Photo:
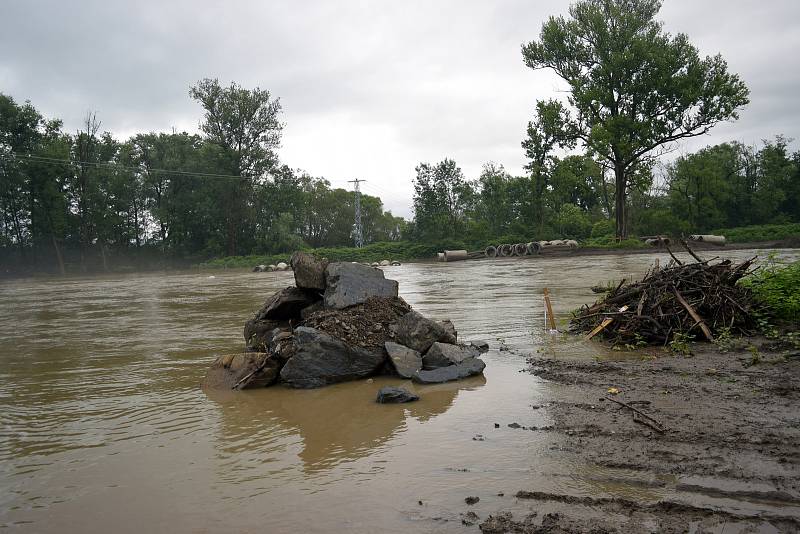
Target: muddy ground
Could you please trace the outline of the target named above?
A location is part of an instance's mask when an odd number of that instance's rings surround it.
[[[531,409],[545,410],[553,424],[538,428],[509,425],[521,432],[544,432],[553,437],[549,453],[562,456],[564,461],[597,466],[607,476],[603,488],[636,486],[658,489],[656,499],[619,498],[606,491],[591,496],[541,492],[534,488],[520,488],[516,497],[523,510],[501,511],[488,518],[465,518],[465,523],[476,523],[484,533],[521,532],[800,532],[800,351],[761,338],[730,343],[725,353],[714,344],[693,344],[693,355],[688,357],[657,349],[626,353],[621,361],[579,361],[560,354],[555,357],[531,357],[529,372],[544,379],[553,392],[553,401]],[[639,415],[610,399],[620,401],[640,411]],[[617,482],[607,472],[622,473]],[[619,390],[615,395],[608,393],[609,387]]]

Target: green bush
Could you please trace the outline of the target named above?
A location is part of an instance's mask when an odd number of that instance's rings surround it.
[[[582,247],[613,249],[635,249],[648,247],[645,243],[637,238],[633,237],[620,241],[617,241],[613,235],[607,235],[605,236],[587,239],[581,242]]]
[[[800,223],[786,224],[759,225],[715,230],[709,233],[716,235],[724,235],[729,243],[741,243],[780,240],[791,238],[795,238],[800,239]]]
[[[557,226],[564,237],[577,239],[586,238],[591,234],[593,228],[587,214],[581,210],[578,206],[571,204],[563,204],[555,219]]]
[[[594,223],[592,227],[591,234],[591,238],[597,238],[607,236],[613,236],[615,233],[615,221],[608,219],[604,219]]]
[[[751,276],[745,279],[741,283],[752,290],[755,296],[774,318],[783,321],[795,323],[800,323],[800,261],[796,261],[786,264],[771,260],[766,265]]]

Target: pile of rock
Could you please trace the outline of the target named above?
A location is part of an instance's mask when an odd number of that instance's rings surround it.
[[[204,380],[204,387],[238,389],[268,386],[280,382],[292,387],[311,388],[381,374],[393,374],[424,384],[446,382],[482,373],[486,364],[478,357],[489,348],[486,343],[458,344],[456,329],[450,321],[433,321],[412,310],[404,300],[398,297],[398,282],[384,278],[384,271],[353,263],[329,263],[310,254],[297,252],[290,258],[296,285],[280,290],[267,299],[264,305],[244,326],[246,352],[216,358]]]

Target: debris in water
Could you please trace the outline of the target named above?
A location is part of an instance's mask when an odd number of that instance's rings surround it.
[[[697,262],[685,264],[673,255],[673,260],[666,268],[655,266],[649,270],[641,281],[628,283],[624,280],[601,300],[590,306],[585,306],[577,312],[571,321],[570,328],[573,332],[586,333],[597,329],[597,335],[620,345],[638,346],[642,344],[666,344],[685,335],[699,334],[711,341],[717,333],[723,330],[733,335],[750,335],[755,331],[757,307],[750,291],[736,283],[751,272],[755,257],[735,265],[730,259],[711,263],[715,260],[702,260],[684,243],[685,247]],[[598,325],[605,325],[599,330]]]

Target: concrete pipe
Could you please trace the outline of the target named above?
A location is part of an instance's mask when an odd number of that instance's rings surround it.
[[[523,243],[518,243],[513,246],[514,251],[514,255],[519,256],[525,256],[527,253],[527,245]]]
[[[513,252],[512,247],[510,244],[503,244],[498,247],[498,251],[500,256],[502,257],[506,257],[511,256]]]
[[[537,242],[530,242],[526,245],[529,256],[530,255],[538,254],[541,248],[541,245]]]
[[[444,253],[445,262],[449,262],[465,260],[469,257],[467,250],[445,250]]]
[[[486,246],[484,253],[485,257],[492,258],[496,257],[498,252],[496,247],[491,245],[487,247]]]
[[[721,246],[726,244],[726,240],[725,236],[713,235],[691,235],[690,239],[695,241],[708,243]]]
[[[445,257],[444,253],[440,253],[437,253],[437,261],[443,262],[445,261]]]

